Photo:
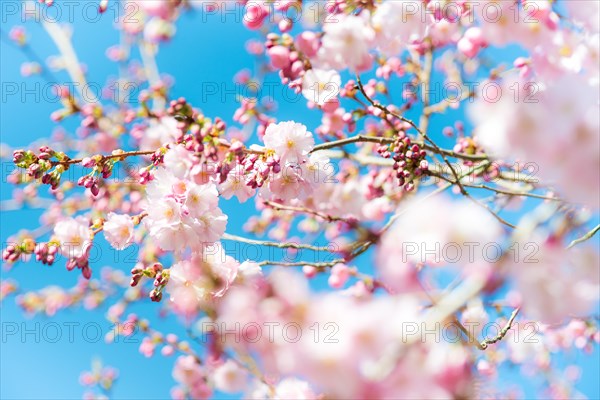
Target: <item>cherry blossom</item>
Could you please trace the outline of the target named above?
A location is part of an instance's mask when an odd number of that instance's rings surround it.
[[[191,354],[187,356],[180,356],[177,360],[173,372],[173,378],[182,385],[184,386],[186,392],[193,398],[202,399],[206,399],[210,398],[212,391],[205,381],[206,374],[205,370]]]
[[[158,245],[165,250],[173,250],[182,245],[196,248],[204,244],[210,244],[218,241],[223,234],[227,223],[227,218],[217,206],[218,202],[218,193],[214,184],[199,185],[187,180],[181,180],[164,168],[159,168],[155,174],[154,179],[148,186],[148,204],[146,210],[148,215],[145,221],[147,227],[157,239]]]
[[[191,258],[175,264],[170,268],[169,283],[167,290],[170,295],[171,301],[176,309],[186,315],[194,313],[201,307],[207,306],[210,301],[223,296],[237,275],[238,263],[231,257],[225,255],[221,246],[213,246],[201,254],[193,254]]]
[[[523,301],[523,308],[531,317],[547,323],[559,323],[571,316],[584,315],[590,311],[599,300],[598,291],[600,287],[600,281],[597,276],[592,279],[592,273],[597,267],[599,261],[596,253],[591,248],[567,250],[552,242],[548,243],[532,242],[531,246],[536,249],[535,255],[523,258],[511,265],[518,290],[523,294],[527,294]]]
[[[444,197],[431,197],[423,196],[406,204],[404,209],[399,210],[399,217],[392,228],[383,238],[378,254],[378,258],[381,271],[393,287],[406,290],[414,289],[415,279],[415,265],[440,266],[458,264],[486,276],[489,271],[485,265],[498,261],[498,255],[493,252],[488,256],[486,251],[490,248],[496,249],[501,246],[502,226],[484,209],[476,206],[467,200],[452,202]],[[405,226],[411,226],[412,230],[404,230]]]
[[[235,196],[242,203],[246,201],[255,194],[255,190],[247,185],[244,175],[244,170],[242,166],[238,165],[229,172],[225,181],[219,185],[220,194],[224,198],[228,200]]]
[[[246,387],[247,382],[247,371],[231,360],[227,360],[226,362],[214,369],[213,378],[215,383],[215,387],[219,390],[228,393],[235,393],[243,391]]]
[[[323,27],[324,35],[321,46],[317,55],[319,62],[332,68],[341,69],[348,68],[356,72],[364,71],[370,67],[372,58],[369,52],[373,44],[375,37],[375,33],[365,17],[361,16],[349,16],[338,14],[330,22],[326,22]]]
[[[322,106],[326,102],[334,100],[339,93],[341,86],[341,79],[338,73],[334,70],[328,70],[311,69],[306,72],[303,78],[302,85],[302,93],[306,99]]]
[[[600,154],[593,144],[598,141],[599,121],[598,92],[592,87],[582,85],[582,92],[575,93],[567,88],[582,84],[580,78],[569,75],[542,88],[539,84],[518,81],[509,81],[502,85],[492,86],[495,93],[510,92],[509,83],[519,91],[508,96],[501,96],[497,102],[490,102],[483,99],[474,105],[471,116],[478,123],[477,135],[483,145],[502,157],[522,158],[536,164],[540,174],[548,179],[553,179],[558,187],[566,193],[573,193],[572,200],[582,202],[595,208],[598,204],[598,186],[600,166]],[[581,163],[595,167],[581,171],[579,167]],[[489,111],[492,117],[484,119],[480,117]],[[578,154],[577,158],[565,157],[565,154]],[[551,119],[547,119],[548,112],[558,117]],[[497,96],[490,94],[490,99]]]
[[[60,246],[61,253],[67,257],[72,258],[79,258],[85,255],[86,252],[92,244],[89,227],[89,221],[85,216],[81,216],[74,218],[69,218],[58,222],[54,229],[54,234]]]
[[[113,213],[109,213],[106,220],[103,225],[103,232],[108,242],[117,250],[122,250],[131,244],[134,232],[134,225],[131,217],[125,215],[121,215]]]
[[[280,158],[283,162],[298,163],[302,163],[314,145],[314,139],[312,133],[308,132],[306,126],[291,121],[275,124],[270,124],[267,128],[263,140],[267,148],[273,150]]]
[[[139,146],[141,150],[153,150],[158,148],[165,144],[175,140],[178,136],[177,121],[171,117],[163,117],[158,120],[151,120],[148,127],[144,130],[140,130],[140,144]]]
[[[382,51],[391,56],[398,55],[412,39],[419,39],[425,32],[426,25],[424,8],[422,3],[409,0],[402,0],[398,1],[386,1],[377,9],[372,18],[372,24],[377,36],[376,37],[377,45]],[[398,22],[398,16],[402,17]]]
[[[8,161],[1,212],[14,215],[6,225],[0,298],[12,314],[11,301],[30,318],[59,318],[62,312],[89,312],[86,318],[105,318],[112,328],[103,335],[107,344],[135,338],[139,345],[123,350],[124,357],[159,358],[171,368],[175,387],[165,387],[161,368],[134,365],[161,387],[153,396],[185,400],[223,397],[258,399],[523,398],[582,398],[598,365],[590,361],[599,346],[598,212],[600,208],[600,68],[598,3],[593,1],[333,0],[325,2],[279,1],[95,1],[99,16],[106,20],[114,4],[114,23],[94,26],[94,34],[113,40],[106,49],[93,45],[78,55],[82,20],[68,26],[62,14],[52,24],[44,17],[61,3],[44,0],[28,7],[28,18],[11,27],[16,15],[7,15],[7,45],[21,57],[12,67],[22,80],[44,80],[54,97],[49,115],[7,92],[7,101],[27,114],[6,115],[8,142],[0,144],[0,156]],[[86,399],[106,398],[128,375],[96,362],[79,376]],[[27,144],[17,134],[30,120],[49,125],[49,133]],[[95,55],[114,70],[96,94],[85,89],[96,85],[99,71]],[[175,74],[174,64],[198,71],[192,78]],[[47,33],[50,45],[42,49],[30,40]],[[211,76],[206,71],[224,73],[234,67],[231,77]],[[203,19],[201,36],[189,36]],[[63,277],[62,268],[82,273]],[[32,368],[28,376],[35,381],[40,372]]]
[[[275,394],[276,398],[284,400],[298,399],[305,400],[309,400],[316,399],[317,395],[313,392],[308,383],[295,378],[287,378],[278,383],[275,389]]]

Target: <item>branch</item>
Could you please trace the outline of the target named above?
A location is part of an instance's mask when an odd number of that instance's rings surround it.
[[[470,331],[466,329],[460,321],[455,317],[454,317],[452,322],[457,326],[462,333],[466,335],[469,340],[469,343],[473,343],[479,350],[485,350],[485,347],[482,346],[474,335],[472,335]]]
[[[485,209],[496,219],[501,223],[514,229],[515,227],[514,225],[505,220],[492,210],[485,204],[478,201],[474,198],[467,192],[463,190],[462,194],[467,198],[476,204]],[[440,178],[448,182],[453,185],[460,180],[460,177],[457,181],[453,181],[439,174],[432,174],[432,175]]]
[[[263,204],[271,207],[276,210],[281,211],[290,211],[311,214],[323,219],[329,222],[347,222],[347,220],[340,217],[336,217],[322,213],[321,212],[304,207],[300,207],[290,206],[285,205],[271,201],[264,201]]]
[[[125,152],[117,154],[106,155],[102,155],[102,161],[110,159],[120,158],[124,158],[132,156],[149,155],[154,154],[157,150],[151,150],[147,151],[137,151]],[[79,164],[84,160],[81,158],[77,159],[73,159],[65,161],[52,161],[51,164],[52,166],[61,165],[66,165]]]
[[[567,248],[571,248],[578,244],[586,241],[592,238],[600,229],[600,224],[599,224],[590,231],[581,237],[572,241]]]
[[[423,85],[421,93],[424,110],[428,108],[430,104],[429,91],[430,87],[431,75],[433,64],[433,50],[430,46],[425,53],[424,67],[422,71],[422,76],[420,77]],[[425,139],[426,137],[426,133],[428,129],[430,113],[423,112],[421,116],[419,124],[421,133]],[[428,45],[431,46],[431,41],[427,37],[426,41]]]
[[[261,266],[272,265],[287,267],[295,267],[312,266],[316,268],[321,269],[332,267],[339,263],[343,263],[347,260],[340,258],[334,260],[330,262],[313,262],[307,261],[289,262],[273,261],[267,260],[256,263]]]
[[[468,184],[462,184],[467,187],[474,188],[489,190],[497,193],[502,194],[513,196],[517,196],[528,197],[552,201],[564,201],[557,197],[540,195],[533,193],[524,192],[520,191],[513,191],[495,188],[486,185],[480,184],[482,185]]]
[[[80,64],[69,37],[60,25],[54,22],[49,22],[44,19],[46,18],[41,18],[42,25],[56,45],[64,59],[65,67],[71,78],[77,85],[76,89],[77,89],[83,102],[86,103],[96,103],[97,100],[94,94],[84,96],[84,90],[88,92],[88,85],[84,74],[81,68]],[[89,96],[93,96],[88,99]]]
[[[489,344],[494,344],[499,341],[503,339],[511,328],[514,321],[520,310],[518,307],[512,313],[507,323],[497,336],[491,339],[486,339],[480,344],[482,351],[488,348]]]
[[[327,246],[320,247],[311,245],[292,242],[273,242],[257,240],[242,237],[225,233],[222,237],[223,240],[235,241],[243,243],[272,247],[281,248],[305,249],[318,252],[325,251],[331,252],[333,250]]]
[[[161,82],[155,57],[154,56],[154,52],[153,45],[141,39],[138,45],[142,62],[148,83],[152,87],[160,84]],[[153,108],[154,111],[158,111],[164,108],[165,104],[164,100],[161,96],[154,97]]]
[[[380,234],[384,232],[392,226],[395,220],[410,209],[410,206],[393,215],[390,219],[382,229],[380,232]],[[422,199],[423,201],[438,194],[443,192],[453,186],[453,182],[450,182],[438,188],[432,192],[428,194]],[[470,169],[460,176],[463,178],[473,173],[477,172],[481,169],[487,168],[490,164],[489,162],[485,162],[481,164]]]
[[[348,144],[366,142],[381,144],[394,142],[394,138],[378,137],[359,134],[355,136],[324,143],[315,146],[311,152],[313,152],[325,150],[343,146]],[[428,150],[441,155],[446,155],[451,157],[463,159],[471,161],[481,161],[488,160],[488,155],[476,155],[462,154],[449,150],[430,145],[424,142],[414,141],[413,143],[418,144]]]
[[[409,124],[422,135],[420,128],[411,120],[403,116],[396,114],[392,112],[386,107],[370,98],[365,91],[361,80],[358,74],[356,76],[358,87],[363,96],[368,100],[371,105],[379,109],[385,113],[393,116]]]
[[[41,76],[45,79],[47,83],[52,84],[57,84],[58,80],[47,67],[45,62],[41,58],[27,43],[21,46],[15,44],[5,33],[1,28],[0,30],[0,38],[4,40],[8,44],[24,53],[26,57],[30,60],[35,62],[40,65],[41,69]]]

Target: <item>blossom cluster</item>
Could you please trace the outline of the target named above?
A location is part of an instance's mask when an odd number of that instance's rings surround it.
[[[65,71],[78,86],[54,85],[58,103],[50,118],[58,127],[49,139],[20,148],[0,147],[0,156],[12,158],[13,167],[5,182],[14,186],[10,200],[2,200],[2,212],[41,207],[39,229],[21,231],[9,238],[1,256],[10,274],[23,260],[82,272],[75,286],[66,289],[55,280],[42,289],[9,279],[0,281],[1,301],[12,298],[27,314],[52,316],[66,308],[102,309],[116,328],[104,338],[109,342],[141,332],[140,354],[173,358],[174,399],[204,399],[220,393],[258,399],[524,397],[504,387],[508,366],[518,366],[521,375],[543,370],[541,396],[578,399],[579,366],[557,367],[556,352],[596,352],[600,338],[596,313],[599,297],[597,225],[600,208],[600,108],[599,3],[592,1],[331,0],[324,2],[126,0],[114,5],[133,12],[116,19],[120,42],[104,52],[120,75],[109,79],[99,95],[90,97],[83,90],[95,65],[84,65],[77,59],[68,27],[42,22],[61,54],[44,63],[35,51],[25,26],[11,27],[7,41],[29,58],[20,71],[28,79],[45,79]],[[219,18],[224,25],[231,12],[233,6],[252,37],[245,46],[256,67],[239,71],[233,81],[256,87],[257,99],[239,98],[233,115],[209,116],[192,90],[158,70],[164,46],[186,35],[187,24],[177,24],[182,15]],[[118,373],[97,363],[79,381],[93,390],[85,398],[109,396]],[[150,297],[148,304],[181,324],[164,333],[134,307]],[[227,243],[281,250],[288,257],[231,255]],[[260,89],[274,78],[285,93],[294,92],[302,102],[286,103],[276,96],[263,96]],[[218,67],[227,57],[197,51],[191,45],[183,60],[201,57]],[[96,247],[114,249],[113,269],[99,269]],[[131,83],[140,89],[135,103],[124,100],[121,91]],[[455,328],[457,340],[438,340],[441,326]],[[472,250],[493,244],[494,256]],[[110,2],[99,0],[98,9],[105,17]],[[484,93],[471,89],[468,81],[484,84]],[[440,81],[453,90],[433,94]],[[203,46],[223,52],[214,42],[201,40]],[[35,8],[53,7],[53,0],[44,0]],[[499,327],[493,334],[481,328],[489,324]],[[422,336],[406,328],[422,326]]]

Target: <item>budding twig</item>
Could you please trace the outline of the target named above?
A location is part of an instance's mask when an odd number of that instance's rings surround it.
[[[148,151],[134,151],[119,153],[120,154],[102,155],[102,161],[110,159],[120,158],[124,158],[132,156],[150,155],[155,153],[155,150]],[[83,159],[81,158],[77,159],[72,159],[64,161],[51,161],[52,166],[61,165],[70,165],[82,163]]]
[[[514,321],[520,310],[518,307],[512,313],[507,323],[497,336],[491,339],[486,339],[480,344],[482,351],[488,348],[489,344],[494,344],[503,339],[511,328]]]

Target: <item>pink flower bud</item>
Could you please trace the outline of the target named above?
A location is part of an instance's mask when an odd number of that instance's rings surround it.
[[[165,345],[161,350],[161,354],[164,356],[170,356],[174,354],[174,348],[170,345]]]
[[[318,270],[316,267],[309,265],[305,265],[302,270],[303,270],[304,275],[308,278],[312,278],[317,275]]]
[[[293,27],[293,25],[292,21],[286,18],[283,18],[278,24],[278,26],[281,32],[286,32],[290,31]]]
[[[86,157],[82,159],[82,166],[83,166],[87,168],[91,168],[95,166],[96,165],[96,161],[92,158],[90,157]]]
[[[484,38],[482,30],[478,27],[470,27],[464,34],[464,38],[466,38],[477,47],[485,46],[486,42]]]
[[[257,29],[261,27],[265,19],[269,15],[269,10],[260,3],[256,3],[250,2],[247,7],[243,20],[245,26],[250,29]]]
[[[108,4],[108,0],[100,0],[99,9],[98,7],[99,13],[103,13],[107,10]]]
[[[66,264],[66,269],[69,271],[73,270],[76,266],[76,260],[74,259],[70,259]]]
[[[139,349],[140,353],[141,353],[146,357],[150,357],[154,354],[155,346],[155,345],[150,338],[147,337],[143,339]]]
[[[93,196],[97,196],[99,193],[100,189],[97,183],[95,183],[95,182],[91,185],[90,190]]]
[[[467,38],[463,37],[458,41],[457,45],[457,49],[466,56],[470,58],[474,58],[477,54],[479,50],[479,47]]]
[[[89,280],[91,278],[92,272],[91,267],[90,269],[89,265],[85,265],[82,269],[82,274],[84,278]]]
[[[329,114],[333,114],[339,108],[340,104],[340,100],[336,97],[325,102],[322,107],[323,111]]]
[[[280,45],[272,47],[268,51],[268,53],[271,58],[271,63],[274,67],[278,69],[282,69],[287,68],[290,64],[290,53],[288,48]]]
[[[308,57],[312,57],[316,55],[319,48],[319,38],[314,32],[306,31],[299,35],[296,39],[296,44],[299,50],[304,53]]]
[[[348,280],[350,276],[350,270],[347,265],[342,263],[337,263],[339,264],[334,265],[331,270],[331,274],[328,280],[328,284],[334,289],[338,289],[344,286],[344,285]]]

